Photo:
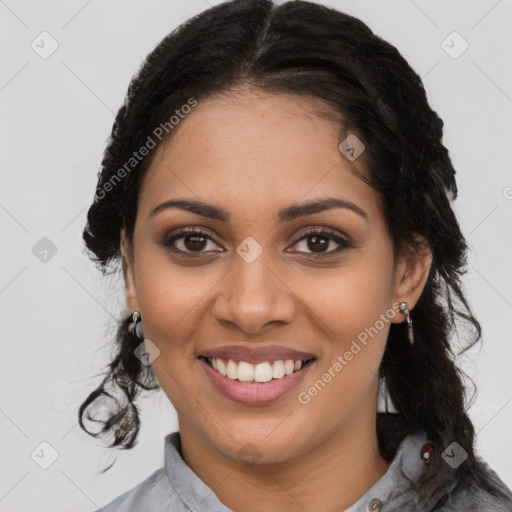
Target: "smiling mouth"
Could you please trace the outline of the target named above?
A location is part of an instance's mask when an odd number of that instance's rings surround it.
[[[246,382],[263,383],[281,379],[291,374],[299,371],[303,368],[313,363],[317,359],[313,357],[305,360],[297,360],[289,359],[285,360],[265,361],[256,364],[252,364],[245,361],[239,361],[224,358],[200,356],[199,358],[203,360],[217,372],[231,380]]]

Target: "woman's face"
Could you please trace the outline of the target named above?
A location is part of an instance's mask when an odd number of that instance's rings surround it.
[[[394,272],[393,251],[379,204],[378,194],[351,171],[349,160],[339,151],[339,124],[311,114],[311,104],[296,96],[248,92],[202,101],[183,119],[167,145],[160,147],[142,185],[133,241],[133,260],[125,266],[128,308],[141,311],[144,335],[161,351],[152,364],[159,382],[178,412],[181,430],[187,428],[206,443],[230,457],[269,463],[283,461],[308,452],[331,436],[349,432],[356,433],[373,422],[377,402],[378,372],[390,324],[405,319],[391,307],[398,301],[418,298],[403,295],[405,267],[399,262]],[[296,372],[282,376],[289,368],[287,360],[309,362]],[[302,208],[308,203],[329,200],[338,201],[338,206]],[[180,234],[171,242],[178,230],[201,230],[201,235]],[[184,203],[203,202],[203,215]],[[170,200],[181,200],[183,207],[164,205]]]

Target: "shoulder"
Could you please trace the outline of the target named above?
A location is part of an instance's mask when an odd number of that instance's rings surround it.
[[[512,492],[505,484],[487,462],[477,455],[476,458],[481,475],[496,489],[495,495],[476,482],[474,478],[467,476],[466,471],[457,470],[443,458],[441,448],[429,439],[425,431],[405,432],[401,429],[400,418],[396,415],[379,413],[378,422],[381,452],[385,453],[392,461],[389,471],[374,488],[369,491],[368,498],[377,498],[392,511],[407,510],[411,512],[483,512],[512,512]],[[378,486],[386,483],[380,497]],[[360,509],[356,507],[353,512],[367,511],[364,507]]]
[[[486,462],[481,459],[479,460],[485,471],[488,478],[500,492],[500,496],[496,496],[483,489],[478,487],[473,484],[469,485],[461,481],[454,490],[441,501],[440,507],[435,509],[441,512],[453,512],[462,510],[470,512],[485,512],[489,511],[498,512],[512,512],[512,491],[507,487],[494,470],[492,470]]]
[[[189,512],[193,510],[208,510],[212,512],[229,512],[227,508],[223,506],[214,493],[192,470],[181,457],[181,441],[179,431],[166,435],[164,443],[164,465],[150,475],[143,481],[95,512],[137,512],[141,511],[162,512]]]
[[[180,501],[176,493],[168,481],[164,468],[161,468],[155,471],[144,480],[129,490],[119,496],[104,506],[94,512],[132,512],[135,510],[151,510],[155,512],[162,510],[182,510],[176,507]]]

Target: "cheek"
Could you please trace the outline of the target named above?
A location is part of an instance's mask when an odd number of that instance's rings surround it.
[[[211,274],[194,269],[181,268],[167,261],[162,261],[157,258],[147,258],[146,262],[142,256],[139,261],[142,265],[147,262],[143,275],[138,284],[138,293],[144,328],[144,335],[156,344],[161,353],[152,363],[154,372],[163,390],[176,409],[186,416],[191,415],[194,408],[190,401],[190,393],[186,390],[193,390],[195,385],[194,376],[197,372],[193,340],[201,337],[196,333],[200,329],[205,316],[203,300],[217,280]]]
[[[149,248],[141,251],[136,257],[140,270],[137,285],[137,293],[143,317],[154,332],[161,334],[166,332],[175,327],[179,329],[181,324],[186,324],[188,315],[193,317],[202,307],[202,300],[208,295],[208,291],[212,289],[222,276],[218,271],[212,270],[212,266],[193,266],[179,265],[166,255],[165,250],[158,248]]]
[[[310,315],[309,321],[317,326],[331,341],[338,351],[344,351],[351,341],[358,338],[359,334],[367,331],[377,324],[377,330],[382,331],[385,338],[386,330],[380,321],[381,315],[386,314],[391,306],[392,290],[391,282],[388,278],[391,271],[386,261],[371,260],[362,258],[356,263],[344,266],[322,276],[319,272],[301,278],[293,289],[304,301],[306,314]]]
[[[365,394],[374,387],[394,312],[391,308],[392,288],[390,278],[393,261],[382,252],[380,257],[362,258],[350,265],[336,270],[335,274],[325,278],[318,277],[303,281],[301,295],[307,297],[306,306],[311,324],[315,324],[324,337],[322,360],[318,362],[318,371],[310,377],[301,389],[310,396],[313,408],[324,411],[327,417],[332,416],[332,421],[358,406]],[[332,404],[338,404],[338,414],[333,414]]]

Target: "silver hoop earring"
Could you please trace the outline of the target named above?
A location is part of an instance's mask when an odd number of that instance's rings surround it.
[[[407,328],[407,336],[409,341],[411,345],[414,343],[414,339],[413,326],[411,317],[409,309],[407,307],[407,303],[405,302],[400,302],[398,308],[399,306],[399,311],[405,315],[406,316]]]
[[[133,322],[132,333],[140,339],[140,340],[144,340],[144,336],[142,328],[141,320],[141,316],[139,312],[135,311],[132,316]]]

